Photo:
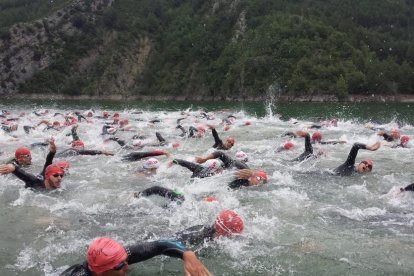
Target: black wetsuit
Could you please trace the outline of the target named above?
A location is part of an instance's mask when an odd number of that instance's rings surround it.
[[[200,225],[196,225],[185,230],[177,233],[175,234],[174,238],[183,243],[187,245],[191,245],[194,246],[202,244],[203,242],[212,240],[216,231],[215,232],[214,226]]]
[[[224,166],[222,166],[226,169],[232,168],[234,167],[238,169],[249,169],[249,167],[244,163],[237,160],[233,159],[223,152],[219,151],[216,151],[212,153],[212,154],[215,159],[219,159],[223,162]]]
[[[214,138],[215,142],[215,145],[214,143],[213,148],[217,148],[219,150],[227,150],[224,147],[223,141],[220,139],[216,130],[217,129],[212,128],[212,134]]]
[[[352,174],[355,170],[355,162],[359,149],[366,149],[366,145],[361,143],[355,143],[352,147],[348,156],[347,160],[341,165],[334,170],[334,174],[341,176],[348,176]]]
[[[207,174],[206,171],[205,167],[202,166],[202,165],[184,160],[180,159],[174,159],[172,163],[177,164],[186,168],[193,172],[191,178],[196,178],[194,177],[202,178],[207,177],[213,175],[211,174]]]
[[[52,164],[55,153],[53,152],[49,152],[46,158],[46,160],[43,169],[40,174],[36,176],[23,170],[20,166],[16,166],[13,162],[13,165],[15,165],[15,170],[13,174],[25,183],[25,188],[31,188],[36,190],[40,190],[45,189],[44,180],[46,167]]]
[[[401,191],[410,191],[414,192],[414,183],[413,183],[409,185],[404,188],[401,188]]]
[[[100,155],[105,154],[103,151],[99,150],[88,150],[80,149],[71,148],[64,150],[56,154],[56,157],[68,157],[82,155]]]
[[[234,180],[228,184],[228,187],[232,189],[238,189],[243,187],[247,187],[250,186],[249,181],[246,179],[236,179]]]
[[[158,195],[165,198],[172,200],[170,201],[174,201],[181,202],[185,200],[185,199],[183,195],[170,189],[158,186],[154,186],[140,192],[136,194],[136,197],[145,196]]]
[[[302,161],[309,158],[313,156],[313,148],[310,139],[310,135],[308,134],[306,134],[305,139],[305,151],[298,157],[290,161]]]
[[[137,161],[147,157],[164,155],[165,153],[164,151],[156,150],[152,150],[154,151],[146,152],[132,152],[122,157],[122,161]]]
[[[386,133],[383,133],[382,135],[385,141],[390,142],[394,141],[394,138],[390,135]]]
[[[144,261],[159,255],[165,255],[170,257],[181,258],[181,260],[186,249],[182,244],[177,241],[173,240],[161,240],[159,241],[149,242],[145,242],[130,246],[125,247],[127,254],[127,261],[129,265]],[[87,262],[81,264],[74,265],[62,272],[61,276],[92,276],[92,272],[89,270]]]
[[[168,142],[163,138],[159,132],[157,132],[155,133],[157,138],[159,141],[161,146],[164,146],[168,144]]]

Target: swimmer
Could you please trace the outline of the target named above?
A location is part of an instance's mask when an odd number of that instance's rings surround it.
[[[134,193],[134,197],[138,198],[143,196],[146,197],[154,195],[157,195],[176,202],[180,204],[182,202],[185,200],[183,193],[159,186],[154,186],[143,190],[144,191]]]
[[[267,183],[268,178],[266,172],[265,172],[261,170],[254,171],[247,169],[241,169],[243,170],[239,170],[236,174],[236,179],[231,182],[228,184],[229,188],[233,189],[237,189],[242,187],[255,186],[259,186],[259,185]]]
[[[238,152],[239,156],[239,158],[246,162],[242,162],[238,160],[235,160],[228,156],[228,155],[221,151],[216,151],[212,153],[211,153],[204,157],[196,157],[196,162],[200,164],[212,159],[220,159],[223,163],[223,168],[226,169],[232,168],[234,167],[238,169],[247,169],[249,168],[247,164],[246,163],[248,159],[246,154],[243,152]]]
[[[213,148],[217,148],[219,150],[227,150],[231,149],[234,145],[235,141],[234,138],[228,137],[224,142],[220,139],[216,130],[214,127],[214,126],[208,124],[207,127],[212,130],[212,134],[214,138],[215,142],[215,143],[213,146]]]
[[[138,161],[142,159],[147,157],[151,157],[165,155],[166,157],[170,157],[171,155],[167,152],[163,150],[152,150],[154,151],[144,152],[133,152],[123,156],[122,159],[122,161],[127,161],[131,162]]]
[[[372,145],[367,145],[360,143],[355,143],[351,149],[347,159],[345,162],[334,170],[334,175],[345,176],[350,176],[355,172],[362,173],[371,172],[373,167],[373,162],[370,160],[364,160],[360,162],[356,167],[355,165],[356,157],[358,153],[359,149],[364,149],[372,151],[375,151],[380,148],[381,142],[377,142]]]
[[[209,177],[217,174],[222,172],[224,168],[223,167],[224,165],[222,161],[218,159],[212,159],[208,160],[202,164],[201,165],[199,164],[184,160],[180,159],[175,159],[170,162],[170,165],[175,164],[177,164],[186,168],[193,172],[191,178],[196,178],[194,177],[200,178]]]
[[[181,258],[183,261],[185,275],[200,276],[211,276],[211,274],[203,264],[199,261],[194,252],[187,249],[180,243],[174,240],[163,240],[148,242],[144,242],[129,246],[124,247],[119,243],[114,240],[107,237],[100,237],[91,243],[86,254],[86,261],[82,264],[73,265],[61,274],[67,276],[80,276],[84,275],[97,276],[117,276],[126,275],[129,265],[144,261],[159,255],[165,255],[170,257]]]

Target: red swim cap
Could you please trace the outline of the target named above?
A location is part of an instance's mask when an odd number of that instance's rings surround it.
[[[205,128],[202,126],[198,126],[197,128],[198,132],[205,133]]]
[[[395,139],[400,137],[400,134],[398,130],[394,129],[392,129],[391,132],[391,136]]]
[[[291,142],[287,142],[287,144],[286,142],[284,146],[283,146],[285,150],[288,150],[294,147],[294,144]]]
[[[21,157],[22,155],[26,155],[30,156],[31,154],[30,150],[28,148],[24,147],[19,147],[21,148],[16,149],[15,154],[15,158],[17,159]]]
[[[226,142],[227,140],[227,142],[232,144],[233,146],[235,142],[235,139],[230,137],[231,138],[227,138]]]
[[[250,121],[246,121],[245,124],[246,126],[251,125],[251,122]]]
[[[217,199],[216,198],[212,196],[209,196],[205,198],[202,200],[205,202],[217,202]]]
[[[59,166],[56,164],[52,164],[48,166],[47,166],[45,170],[45,180],[48,180],[50,176],[56,173],[61,174],[63,174],[63,169]]]
[[[314,134],[313,132],[312,139],[312,140],[317,141],[321,141],[321,139],[322,137],[320,132],[315,132]]]
[[[220,236],[224,235],[226,236],[234,234],[241,234],[244,228],[244,224],[243,221],[238,214],[231,210],[226,210],[221,212],[220,212],[215,219],[215,223],[214,228],[216,232],[217,235]]]
[[[60,126],[60,122],[59,121],[55,121],[51,124],[55,127],[59,127]]]
[[[113,115],[113,117],[119,117],[120,116],[118,112],[115,112]]]
[[[112,269],[119,264],[124,261],[126,261],[127,253],[124,247],[120,244],[112,239],[105,237],[100,237],[92,242],[89,247],[86,255],[87,259],[88,267],[92,272],[98,273],[98,274]]]
[[[103,117],[106,118],[109,116],[109,113],[106,111],[103,112]]]
[[[118,122],[120,123],[118,124],[123,125],[127,125],[129,123],[128,119],[125,119]]]
[[[406,135],[402,135],[404,136],[401,136],[400,141],[402,145],[405,145],[410,139],[410,137]]]
[[[84,143],[80,140],[74,140],[76,141],[72,141],[72,148],[79,149],[83,149],[84,147]]]
[[[173,144],[172,142],[172,147],[175,148],[176,148],[180,147],[180,143],[176,142],[174,142]]]
[[[120,121],[119,117],[115,117],[113,121],[113,124],[118,124]]]
[[[230,126],[226,125],[224,128],[225,131],[228,131],[230,128]]]
[[[258,181],[264,181],[262,182],[266,183],[268,179],[267,175],[265,171],[258,170],[258,171],[253,172],[252,176],[250,177],[253,178],[257,178]]]
[[[59,161],[61,162],[58,162],[55,164],[63,169],[67,169],[71,166],[70,165],[68,162],[64,161]]]

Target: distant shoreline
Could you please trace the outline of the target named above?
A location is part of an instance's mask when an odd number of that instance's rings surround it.
[[[154,96],[141,95],[143,96],[107,95],[92,96],[82,95],[75,96],[63,95],[37,94],[22,94],[16,95],[4,94],[0,94],[0,98],[8,100],[16,100],[20,99],[31,100],[109,100],[120,101],[131,100],[154,101],[183,101],[206,102],[221,102],[219,101],[229,102],[233,101],[238,102],[258,102],[268,99],[265,97],[241,97],[237,98],[223,97],[181,96],[162,96],[158,95]],[[395,95],[376,95],[374,94],[370,96],[366,95],[350,95],[344,100],[340,100],[334,95],[299,96],[274,96],[273,100],[280,102],[327,102],[349,102],[354,103],[383,102],[414,103],[414,95],[403,94]]]

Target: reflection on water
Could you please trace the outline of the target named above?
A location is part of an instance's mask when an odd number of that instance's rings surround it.
[[[249,167],[263,169],[269,173],[269,182],[263,186],[229,191],[226,184],[234,178],[231,171],[208,178],[190,180],[191,172],[178,166],[168,167],[169,158],[158,157],[161,163],[158,174],[148,178],[136,176],[134,172],[142,166],[142,162],[126,163],[121,161],[121,155],[128,153],[115,142],[104,142],[101,132],[103,120],[95,119],[93,123],[79,123],[78,133],[88,149],[103,149],[115,152],[115,156],[80,156],[65,158],[71,163],[70,174],[64,179],[62,189],[48,193],[36,193],[23,188],[24,184],[11,175],[0,177],[0,275],[56,275],[70,265],[83,261],[87,244],[97,236],[107,235],[127,244],[150,238],[154,239],[167,238],[188,227],[200,224],[212,224],[217,213],[225,208],[235,210],[246,222],[243,236],[231,239],[221,238],[211,243],[194,248],[208,268],[216,275],[408,275],[413,271],[412,254],[414,245],[413,224],[414,194],[398,194],[398,188],[413,183],[413,149],[392,148],[385,145],[375,152],[361,151],[356,160],[371,159],[375,162],[372,174],[337,177],[321,174],[325,169],[333,169],[345,160],[353,142],[372,143],[379,139],[375,131],[364,127],[369,119],[387,130],[398,127],[401,133],[414,137],[413,110],[406,104],[368,104],[364,105],[318,104],[274,104],[273,116],[266,116],[266,107],[261,104],[233,104],[225,103],[193,104],[190,111],[188,103],[138,103],[100,102],[94,106],[96,115],[101,115],[103,110],[117,110],[139,131],[116,133],[119,137],[129,140],[134,134],[145,135],[147,144],[155,141],[155,131],[159,131],[168,141],[181,143],[179,148],[166,147],[174,157],[188,160],[211,151],[213,139],[210,133],[200,139],[181,138],[175,120],[182,118],[181,109],[198,115],[199,108],[215,111],[215,120],[190,117],[182,122],[183,126],[214,124],[222,138],[235,137],[236,143],[229,153],[232,157],[239,149],[249,154]],[[326,119],[338,118],[338,127],[322,127],[323,140],[346,140],[345,144],[316,146],[326,152],[322,158],[300,163],[287,162],[303,152],[303,139],[293,139],[294,149],[276,154],[275,149],[290,139],[281,135],[287,131],[306,130],[320,117]],[[68,148],[70,141],[70,127],[58,132],[41,127],[27,134],[21,128],[16,132],[17,140],[0,132],[1,161],[5,161],[19,146],[42,141],[51,135],[55,136],[58,151]],[[44,118],[54,120],[54,112],[70,110],[84,111],[90,108],[87,103],[62,101],[57,103],[41,102],[1,102],[0,108],[10,110],[14,114],[31,113],[19,121],[22,125],[36,125],[40,119],[30,111],[47,107],[51,112]],[[156,258],[132,267],[131,275],[182,275],[181,261],[164,258]],[[184,193],[186,200],[180,205],[156,197],[134,198],[130,194],[155,185],[175,189]],[[36,148],[32,150],[33,164],[28,170],[33,173],[40,172],[47,152],[47,148]],[[220,123],[230,113],[238,118],[226,133]],[[219,202],[203,202],[202,198],[213,194]],[[161,123],[147,124],[152,119],[159,119]],[[217,112],[230,107],[233,111]],[[297,121],[282,120],[296,117]],[[139,110],[144,113],[132,113]]]

